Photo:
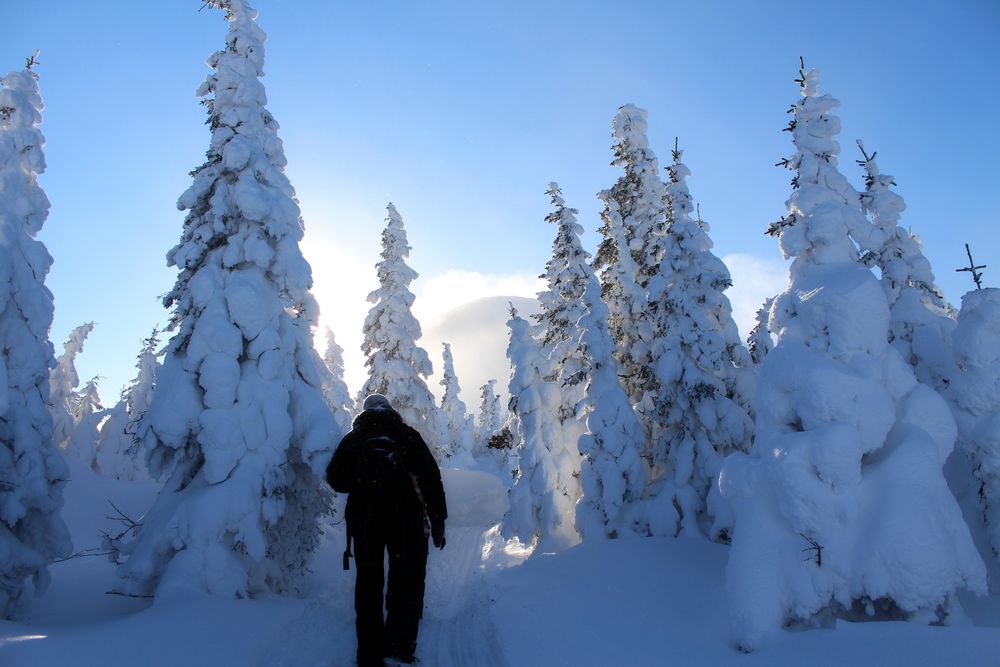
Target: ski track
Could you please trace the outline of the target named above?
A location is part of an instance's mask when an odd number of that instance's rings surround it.
[[[448,542],[444,551],[434,551],[429,558],[424,611],[418,643],[417,656],[424,665],[439,667],[507,667],[507,661],[500,644],[489,606],[484,572],[481,567],[482,559],[483,530],[479,528],[459,527],[449,531]]]

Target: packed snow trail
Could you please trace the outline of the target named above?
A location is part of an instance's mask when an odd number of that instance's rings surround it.
[[[428,558],[425,601],[416,654],[422,664],[437,667],[504,667],[508,664],[502,650],[490,609],[483,555],[484,535],[502,517],[507,505],[506,491],[497,477],[480,472],[444,470],[443,474],[450,514],[447,524],[446,547],[442,550],[432,548]],[[341,570],[341,555],[344,544],[344,528],[341,522],[329,527],[324,544],[313,563],[312,590],[307,592],[309,599],[301,613],[259,641],[257,666],[264,667],[344,667],[355,665],[356,639],[353,601],[356,570],[352,560],[351,571]]]
[[[417,655],[424,664],[442,667],[462,667],[470,665],[485,667],[505,667],[507,663],[500,645],[491,612],[485,586],[485,572],[482,568],[483,533],[488,527],[460,527],[450,531],[446,548],[442,551],[431,554],[428,565],[424,615],[421,625]]]

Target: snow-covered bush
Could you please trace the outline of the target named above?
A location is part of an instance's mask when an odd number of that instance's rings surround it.
[[[67,556],[72,549],[70,536],[61,516],[63,486],[70,474],[53,439],[53,419],[47,408],[49,396],[49,370],[54,364],[54,350],[48,338],[53,316],[53,296],[43,283],[53,261],[42,243],[35,239],[48,215],[49,202],[36,177],[45,169],[43,149],[45,141],[38,127],[43,106],[35,73],[28,68],[8,74],[0,80],[0,345],[5,352],[0,356],[0,611],[6,619],[18,612],[27,580],[31,579],[36,593],[44,592],[49,580],[47,566],[57,558]]]
[[[387,206],[386,226],[382,233],[381,259],[376,265],[379,287],[368,295],[367,300],[373,304],[364,322],[362,350],[367,357],[368,377],[359,394],[359,404],[367,395],[383,394],[409,425],[418,430],[439,461],[443,460],[445,443],[439,442],[441,430],[435,401],[426,384],[426,379],[434,372],[428,353],[415,342],[422,336],[421,326],[410,310],[415,299],[408,286],[419,275],[404,262],[410,251],[402,219],[392,203]]]
[[[322,362],[311,341],[319,310],[311,293],[311,270],[298,247],[304,231],[293,189],[283,171],[286,164],[276,122],[265,107],[263,72],[265,34],[255,23],[257,12],[244,0],[211,0],[208,4],[225,10],[229,28],[225,48],[209,57],[212,72],[197,93],[205,98],[212,136],[205,163],[193,172],[193,184],[179,199],[178,208],[188,211],[179,243],[166,256],[180,274],[163,303],[172,310],[169,341],[150,404],[136,431],[145,446],[150,475],[166,482],[133,539],[118,545],[126,559],[119,567],[124,592],[162,596],[190,590],[245,597],[263,589],[283,590],[293,585],[320,536],[318,517],[329,508],[329,494],[320,480],[340,434],[321,393]]]
[[[692,217],[694,206],[685,181],[691,172],[682,161],[682,152],[675,147],[667,188],[672,214],[664,239],[664,255],[658,271],[649,281],[649,302],[656,305],[652,355],[657,392],[651,408],[643,407],[652,438],[653,481],[642,519],[649,534],[696,535],[709,532],[715,515],[714,501],[710,506],[709,492],[720,471],[723,457],[732,452],[749,450],[754,428],[748,410],[753,386],[752,362],[740,339],[725,290],[733,285],[727,267],[712,253],[707,224]]]
[[[578,497],[571,497],[560,491],[560,475],[569,474],[578,466],[578,461],[569,461],[566,449],[559,442],[562,431],[556,412],[559,401],[558,391],[554,384],[544,379],[547,363],[536,340],[532,337],[529,324],[511,307],[510,340],[507,353],[513,367],[509,385],[512,412],[520,425],[520,437],[517,444],[518,474],[509,494],[510,507],[502,523],[502,535],[508,539],[518,538],[522,543],[543,551],[558,550],[571,546],[580,540],[575,527],[575,507]]]
[[[726,460],[720,481],[723,493],[732,501],[735,523],[727,573],[730,614],[736,642],[744,651],[759,647],[768,629],[790,622],[815,623],[822,615],[855,612],[862,617],[915,616],[930,620],[949,614],[957,589],[985,590],[984,569],[941,470],[955,440],[955,426],[948,407],[934,390],[916,381],[911,368],[888,342],[890,315],[885,290],[860,260],[857,244],[864,248],[874,235],[861,210],[859,196],[837,169],[839,119],[829,113],[839,102],[818,92],[818,72],[801,71],[802,99],[793,106],[792,134],[797,151],[787,164],[797,172],[787,205],[788,216],[771,227],[786,258],[793,257],[788,288],[774,300],[769,318],[778,340],[760,367],[756,398],[756,438],[750,455],[735,453]]]

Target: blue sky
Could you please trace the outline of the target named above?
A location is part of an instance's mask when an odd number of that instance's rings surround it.
[[[925,240],[926,252],[948,297],[956,303],[972,283],[955,269],[965,261],[963,243],[971,243],[978,262],[988,264],[985,283],[1000,287],[1000,259],[995,230],[1000,211],[997,117],[1000,56],[1000,4],[990,0],[943,3],[633,2],[342,2],[258,0],[259,24],[268,34],[265,84],[307,226],[304,250],[314,269],[322,311],[356,366],[364,295],[372,288],[386,201],[394,201],[407,223],[419,313],[428,320],[478,294],[528,292],[548,257],[554,232],[542,220],[550,208],[544,193],[548,181],[557,180],[595,247],[599,207],[594,193],[611,185],[618,174],[610,165],[610,122],[618,106],[630,101],[648,110],[651,145],[665,167],[676,135],[694,176],[688,182],[721,256],[735,255],[736,301],[756,298],[784,282],[776,242],[762,233],[783,211],[791,174],[772,165],[791,149],[785,110],[797,99],[797,57],[822,70],[821,89],[842,100],[841,170],[862,188],[855,138],[878,152],[881,170],[894,175],[908,206],[902,220]],[[53,205],[41,237],[56,261],[47,282],[56,297],[53,336],[58,352],[71,327],[91,319],[98,324],[78,365],[82,378],[103,374],[102,395],[109,404],[130,376],[141,339],[167,315],[157,301],[176,277],[163,258],[179,236],[183,217],[174,204],[207,149],[209,134],[194,91],[208,72],[203,60],[222,45],[226,29],[221,13],[190,2],[36,0],[5,5],[0,67],[13,70],[39,48],[48,170],[40,179]]]

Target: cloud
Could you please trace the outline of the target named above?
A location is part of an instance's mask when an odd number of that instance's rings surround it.
[[[461,306],[486,297],[501,296],[513,296],[534,298],[538,292],[545,288],[545,282],[534,275],[525,273],[511,274],[492,274],[460,270],[449,270],[445,272],[416,283],[414,313],[425,327],[434,327],[451,311]]]
[[[786,288],[788,281],[788,265],[783,261],[746,254],[734,253],[723,256],[722,260],[729,269],[733,280],[733,286],[725,292],[733,307],[733,317],[744,340],[755,325],[756,313],[766,299],[774,296]]]

